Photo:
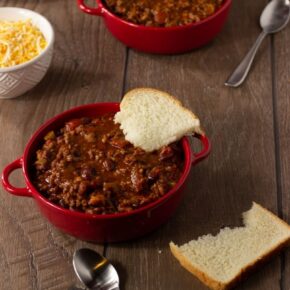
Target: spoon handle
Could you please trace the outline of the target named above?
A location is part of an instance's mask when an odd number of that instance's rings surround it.
[[[262,31],[258,37],[254,44],[250,50],[239,65],[231,75],[225,83],[226,86],[235,87],[237,87],[242,84],[247,76],[257,51],[263,40],[267,34],[266,32]]]

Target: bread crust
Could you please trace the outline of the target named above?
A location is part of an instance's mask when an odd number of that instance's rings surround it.
[[[276,222],[281,224],[281,225],[285,227],[290,231],[290,225],[285,222],[285,221],[281,219],[276,215],[274,213],[258,204],[259,203],[253,202],[253,206],[254,205],[264,211],[269,215],[275,220],[276,220]],[[290,243],[290,238],[289,241]],[[290,244],[289,245],[290,247]]]
[[[193,266],[191,262],[181,253],[178,247],[172,242],[171,241],[169,245],[172,253],[182,266],[195,276],[202,282],[210,288],[214,290],[221,290],[228,289],[227,284],[221,283],[223,282],[218,281],[211,277],[206,273]]]
[[[255,270],[258,266],[264,263],[269,259],[286,247],[289,246],[290,239],[287,239],[258,258],[250,264],[240,270],[240,272],[231,280],[226,283],[221,283],[223,282],[218,281],[211,277],[206,273],[193,266],[189,260],[179,251],[178,247],[171,242],[170,247],[172,253],[182,266],[195,276],[202,282],[206,285],[211,289],[216,290],[227,290],[231,289],[247,276],[251,272]]]
[[[226,282],[217,281],[217,280],[211,277],[206,273],[202,271],[193,265],[187,257],[182,254],[178,247],[171,241],[169,245],[172,253],[182,266],[198,278],[202,282],[210,288],[214,290],[225,290],[230,289],[236,285],[239,281],[243,279],[258,266],[266,261],[274,255],[279,252],[284,248],[290,245],[290,226],[286,222],[282,220],[270,211],[258,204],[253,201],[253,206],[257,206],[278,223],[282,226],[289,230],[289,235],[278,243],[272,247],[267,250],[264,254],[260,256],[244,267],[230,280]]]

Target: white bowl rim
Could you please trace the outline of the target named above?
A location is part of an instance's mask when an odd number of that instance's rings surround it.
[[[15,10],[15,12],[20,11],[25,11],[29,13],[34,14],[41,18],[46,22],[47,22],[48,26],[51,31],[51,38],[49,42],[45,48],[40,54],[28,61],[21,64],[16,65],[4,68],[0,68],[0,73],[5,73],[14,71],[25,68],[25,67],[30,65],[38,61],[42,56],[48,52],[53,45],[55,36],[54,35],[54,30],[52,25],[48,19],[39,13],[29,9],[16,7],[0,7],[0,10]]]

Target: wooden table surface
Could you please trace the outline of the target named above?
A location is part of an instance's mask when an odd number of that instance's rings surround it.
[[[0,126],[1,169],[22,154],[29,137],[47,119],[65,110],[81,104],[108,101],[120,101],[123,93],[134,87],[155,87],[175,95],[198,115],[212,143],[212,153],[208,159],[192,169],[185,197],[174,216],[163,226],[149,235],[134,241],[116,244],[94,244],[81,241],[60,232],[44,219],[32,199],[13,196],[1,189],[0,196],[0,288],[4,290],[41,289],[65,289],[74,284],[79,285],[72,268],[72,254],[77,248],[86,247],[98,250],[112,261],[120,274],[121,290],[203,290],[208,289],[180,266],[170,253],[168,245],[171,240],[180,244],[206,233],[216,233],[220,227],[239,225],[241,213],[250,207],[254,200],[276,213],[286,221],[290,222],[290,70],[290,26],[279,34],[267,38],[262,45],[246,83],[238,89],[227,88],[223,84],[229,74],[239,62],[259,34],[258,17],[268,0],[235,0],[227,23],[223,31],[211,44],[187,54],[172,56],[149,55],[129,49],[112,37],[105,27],[102,19],[80,13],[74,0],[1,0],[1,6],[18,6],[38,11],[49,19],[55,28],[56,38],[53,62],[43,81],[34,89],[18,99],[0,101]],[[241,283],[237,289],[258,290],[290,290],[290,250],[275,257]],[[15,185],[24,184],[22,175],[19,169],[12,178]]]

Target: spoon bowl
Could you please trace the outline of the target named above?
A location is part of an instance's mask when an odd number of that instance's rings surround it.
[[[119,278],[117,272],[107,259],[98,253],[90,249],[83,248],[78,250],[74,253],[73,260],[73,266],[76,274],[79,279],[84,285],[90,289],[115,290],[119,290]]]
[[[247,76],[254,59],[259,47],[264,39],[268,34],[275,33],[283,29],[288,24],[290,17],[290,0],[271,0],[264,9],[261,15],[260,20],[260,24],[262,31],[258,37],[256,41],[250,50],[239,65],[234,71],[225,83],[226,86],[234,87],[238,87],[243,83]]]
[[[273,0],[266,6],[261,15],[260,20],[260,25],[264,32],[269,33],[275,33],[281,30],[288,24],[290,16],[290,1],[288,0]]]

